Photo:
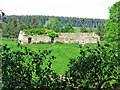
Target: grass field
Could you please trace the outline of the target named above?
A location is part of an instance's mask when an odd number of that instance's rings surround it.
[[[43,50],[42,51],[47,49],[48,50],[53,50],[51,54],[52,55],[56,57],[56,58],[53,63],[52,65],[52,69],[55,70],[56,73],[64,75],[65,71],[68,70],[67,64],[69,63],[70,58],[78,58],[76,57],[80,55],[79,54],[80,50],[79,45],[71,44],[58,44],[54,45],[50,44],[26,44],[22,45],[25,46],[29,48],[30,50],[38,52],[39,50]],[[11,39],[4,39],[6,40],[2,40],[2,46],[6,44],[13,50],[17,50],[18,49],[17,44],[17,40]],[[95,44],[89,44],[90,47],[94,47],[97,45]]]

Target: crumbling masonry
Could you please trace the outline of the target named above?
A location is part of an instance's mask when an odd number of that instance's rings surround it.
[[[93,32],[94,33],[58,33],[58,37],[55,37],[54,42],[55,44],[56,41],[64,43],[69,43],[67,44],[76,43],[80,44],[91,43],[97,43],[99,41],[100,43],[100,37]],[[27,43],[37,43],[41,41],[47,43],[47,42],[51,42],[51,39],[48,34],[42,35],[30,35],[26,34],[22,31],[20,31],[18,39],[20,43],[24,44]]]

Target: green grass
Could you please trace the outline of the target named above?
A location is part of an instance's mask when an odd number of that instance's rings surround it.
[[[73,27],[73,28],[75,32],[76,33],[80,33],[80,27]],[[96,31],[97,29],[98,28],[93,28],[93,31]],[[86,28],[88,30],[91,28]]]
[[[48,50],[53,50],[51,54],[52,57],[52,55],[56,57],[56,58],[53,63],[52,66],[52,68],[56,73],[64,75],[66,70],[68,70],[68,69],[67,65],[69,64],[69,60],[72,58],[77,58],[77,56],[81,55],[79,54],[80,50],[79,45],[71,44],[54,44],[56,45],[48,44],[26,44],[22,45],[25,46],[31,50],[37,52],[40,50],[42,51],[47,49]],[[11,39],[6,39],[2,40],[2,45],[8,44],[7,45],[13,50],[18,50],[17,44],[17,40]],[[90,44],[86,44],[89,46],[93,48],[96,47],[96,44],[92,44],[92,43]]]
[[[55,45],[49,44],[25,44],[24,46],[28,47],[30,50],[38,52],[40,50],[42,51],[48,49],[46,50],[50,50],[54,49],[53,50],[51,54],[52,55],[56,57],[56,58],[53,63],[52,65],[52,69],[55,70],[56,73],[64,75],[65,71],[68,70],[67,64],[68,64],[70,58],[76,58],[79,54],[80,49],[79,46],[72,44],[68,45],[70,44],[59,44]],[[2,45],[8,44],[9,47],[13,50],[17,50],[17,43],[16,39],[15,41],[8,39],[4,40],[2,40]]]
[[[69,61],[70,58],[74,58],[79,55],[79,47],[74,45],[63,44],[59,45],[44,44],[40,44],[34,45],[36,44],[33,44],[29,45],[24,45],[27,46],[29,48],[30,48],[35,51],[37,52],[39,50],[45,50],[45,49],[49,50],[53,49],[52,53],[50,54],[56,57],[56,59],[55,59],[53,64],[52,65],[52,69],[59,74],[64,74],[64,72],[68,69],[67,65]]]

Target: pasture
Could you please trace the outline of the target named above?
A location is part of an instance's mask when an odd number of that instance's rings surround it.
[[[53,70],[57,73],[63,75],[64,75],[66,70],[68,70],[67,64],[68,65],[70,59],[73,58],[78,58],[76,57],[80,55],[79,54],[80,50],[79,45],[71,44],[54,44],[56,45],[50,44],[24,44],[23,46],[28,48],[33,51],[38,52],[40,50],[42,51],[47,49],[48,50],[52,50],[51,56],[55,56],[56,58],[53,62],[52,66],[52,70]],[[6,44],[13,50],[18,50],[17,43],[17,39],[3,39],[2,42],[2,46]],[[93,48],[97,45],[96,44],[92,44],[92,43],[90,44],[86,44],[89,46]]]

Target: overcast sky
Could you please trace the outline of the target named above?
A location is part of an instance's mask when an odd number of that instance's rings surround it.
[[[0,10],[2,10],[7,15],[39,15],[54,16],[58,16],[71,17],[88,18],[96,18],[105,19],[109,19],[109,11],[108,7],[112,6],[115,3],[119,1],[120,0],[0,0]]]

